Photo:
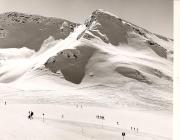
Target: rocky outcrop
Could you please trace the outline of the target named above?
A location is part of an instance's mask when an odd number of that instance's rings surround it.
[[[116,17],[105,12],[106,11],[101,10],[97,10],[92,13],[92,14],[85,22],[85,24],[90,32],[96,36],[100,38],[106,43],[110,43],[116,46],[120,44],[121,43],[127,43],[127,32],[125,27],[124,29],[124,25],[122,21],[123,20],[120,20]]]
[[[60,52],[55,56],[50,58],[49,59],[45,64],[46,67],[50,69],[49,70],[55,73],[59,71],[60,70],[64,76],[65,79],[73,83],[77,84],[81,83],[82,79],[84,78],[85,72],[85,67],[88,62],[90,58],[93,54],[95,50],[94,48],[91,48],[87,46],[79,46],[75,49],[66,49]]]
[[[152,84],[152,82],[145,77],[141,72],[135,69],[127,67],[124,67],[120,66],[122,67],[118,67],[114,70],[117,72],[120,74],[121,74],[126,77],[134,79],[139,81],[142,82],[149,84]]]

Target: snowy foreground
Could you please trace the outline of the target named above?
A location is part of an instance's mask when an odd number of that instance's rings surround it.
[[[65,140],[115,140],[119,140],[123,139],[122,132],[126,132],[125,140],[163,140],[172,139],[172,116],[169,114],[163,114],[151,112],[139,111],[124,109],[103,108],[83,105],[79,105],[77,109],[77,105],[61,105],[39,104],[23,105],[25,104],[11,104],[3,105],[1,101],[0,112],[0,140]],[[27,117],[29,109],[30,110],[34,111],[35,115],[33,120],[29,120]],[[106,118],[103,122],[97,119],[95,115],[102,115]],[[131,130],[131,126],[139,129],[139,132]],[[45,114],[44,121],[43,120],[43,113]],[[120,123],[117,126],[117,120]],[[64,116],[62,119],[62,113]]]

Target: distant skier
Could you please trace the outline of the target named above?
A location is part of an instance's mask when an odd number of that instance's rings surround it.
[[[119,125],[119,122],[117,122],[117,125]]]
[[[104,120],[105,119],[104,116],[100,116],[100,119]]]
[[[61,117],[63,120],[64,116],[63,113]]]
[[[42,116],[43,114],[43,123],[45,121],[45,117],[44,119],[45,114],[43,112]]]
[[[4,104],[6,105],[7,103],[5,100]]]
[[[30,118],[33,119],[33,116],[34,114],[31,110],[30,114]]]

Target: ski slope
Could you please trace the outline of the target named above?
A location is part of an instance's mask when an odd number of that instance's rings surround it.
[[[0,117],[1,115],[0,124],[0,139],[7,140],[18,140],[22,139],[37,140],[54,139],[52,140],[67,139],[77,139],[81,140],[85,139],[104,140],[112,139],[116,140],[122,139],[122,132],[126,133],[125,139],[130,140],[169,140],[172,134],[172,130],[171,121],[169,121],[169,115],[160,114],[158,115],[148,112],[130,111],[119,109],[93,107],[87,106],[83,104],[81,109],[80,103],[78,109],[75,104],[74,106],[54,105],[46,104],[42,105],[38,104],[29,105],[15,104],[8,104],[4,107],[1,103]],[[33,120],[29,120],[27,117],[29,109],[33,111],[35,115]],[[105,115],[105,120],[103,121],[96,119],[96,115]],[[131,126],[140,129],[138,130],[131,130]],[[42,114],[45,114],[44,121]],[[164,129],[164,126],[168,127],[168,129]],[[115,124],[118,120],[119,125]],[[63,113],[64,117],[60,118]],[[138,114],[141,113],[141,116]]]

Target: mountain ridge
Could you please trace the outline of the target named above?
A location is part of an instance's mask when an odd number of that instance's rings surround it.
[[[71,22],[70,21],[58,18],[46,17],[37,15],[33,15],[15,12],[6,12],[8,13],[0,14],[0,48],[10,48],[15,47],[13,48],[27,47],[31,49],[38,50],[45,39],[46,39],[50,36],[52,36],[56,39],[65,39],[74,29],[78,24]],[[63,24],[63,23],[66,23],[66,27],[65,25],[64,28],[63,32],[61,28]]]
[[[0,16],[0,22],[1,20],[0,28],[1,32],[0,33],[1,40],[5,37],[8,31],[2,24],[3,22],[8,25],[9,24],[24,24],[28,22],[29,23],[37,23],[35,24],[41,23],[44,21],[45,21],[50,23],[42,23],[45,24],[62,24],[64,21],[69,23],[71,27],[69,28],[73,28],[76,26],[81,25],[78,23],[74,23],[64,19],[53,17],[47,17],[39,15],[22,13],[13,11],[15,12],[9,12],[1,13]],[[106,11],[102,9],[98,9],[98,10],[93,11],[91,15],[92,16],[98,13],[102,13],[111,15],[111,17],[115,17],[119,19],[119,20],[127,23],[127,25],[131,25],[133,27],[137,28],[142,29],[147,32],[152,33],[147,30],[143,28],[133,24],[128,21],[125,20],[120,18],[117,16]],[[35,49],[37,51],[42,43],[43,41],[44,40],[50,36],[52,36],[57,39],[63,38],[61,39],[63,39],[68,36],[71,31],[68,30],[65,36],[60,35],[60,32],[53,34],[50,30],[47,36],[46,34],[46,38],[43,37],[42,41],[37,43],[39,44],[35,46],[38,48],[32,48]],[[29,43],[20,42],[14,47],[29,47],[28,44]],[[11,42],[9,46],[8,43],[5,43],[1,41],[1,45],[0,48],[10,48],[12,44]],[[169,40],[173,41],[172,39],[165,37],[162,35],[157,34],[153,33],[155,35],[159,38],[163,39],[167,41]],[[38,27],[37,31],[38,30],[43,30],[43,27]],[[59,30],[60,27],[56,28],[57,29],[55,30],[53,29],[53,32]],[[138,30],[136,31],[143,35],[145,33],[140,33],[140,31]],[[56,27],[49,27],[51,29]],[[23,30],[23,26],[18,28],[22,28]],[[28,33],[29,33],[29,31],[25,31]],[[14,36],[16,35],[12,36],[10,37],[16,37]],[[85,25],[87,20],[86,18]],[[14,43],[16,40],[13,43],[15,44],[17,43]],[[31,43],[30,46],[32,46]],[[27,40],[29,39],[28,37]]]
[[[89,17],[84,24],[71,28],[69,23],[62,21],[59,27],[59,31],[65,32],[68,28],[67,37],[59,39],[55,38],[52,36],[43,41],[38,50],[25,57],[25,56],[15,58],[8,55],[7,59],[4,59],[8,50],[7,48],[5,52],[2,52],[3,60],[0,59],[0,82],[9,86],[15,87],[21,90],[52,90],[69,95],[76,94],[80,95],[79,98],[83,97],[88,100],[91,96],[94,102],[103,104],[106,101],[110,103],[132,106],[134,105],[143,107],[156,109],[171,110],[172,104],[172,90],[173,74],[172,70],[173,58],[173,41],[167,39],[157,37],[156,35],[137,26],[135,26],[113,15],[99,11],[95,11],[94,15]],[[94,93],[103,95],[103,99],[96,97]],[[28,48],[26,54],[30,54]],[[33,37],[31,41],[33,43]]]

